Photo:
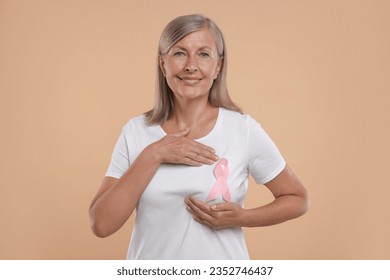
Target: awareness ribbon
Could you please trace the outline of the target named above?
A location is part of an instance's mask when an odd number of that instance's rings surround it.
[[[231,201],[231,197],[227,181],[229,174],[228,162],[226,158],[222,158],[217,164],[214,170],[214,176],[215,174],[217,180],[216,181],[212,188],[207,200],[208,201],[216,199],[219,193],[222,193],[223,199],[228,202]]]

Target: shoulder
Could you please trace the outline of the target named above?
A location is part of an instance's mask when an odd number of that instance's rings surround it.
[[[126,139],[130,143],[137,143],[141,146],[153,140],[155,141],[161,138],[163,134],[162,128],[158,125],[148,125],[145,114],[131,118],[123,127],[122,130],[122,134]]]
[[[146,118],[146,117],[143,113],[143,115],[136,116],[127,121],[127,123],[123,126],[123,130],[125,131],[129,131],[140,130],[138,129],[144,130],[151,126],[147,125]]]
[[[251,127],[254,125],[260,125],[257,121],[248,114],[244,114],[224,108],[220,108],[221,112],[224,122],[228,123],[230,125],[237,125],[241,127]]]

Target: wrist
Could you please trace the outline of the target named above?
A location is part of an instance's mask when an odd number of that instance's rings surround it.
[[[249,209],[245,209],[243,208],[240,216],[240,226],[243,227],[251,227],[251,210]]]
[[[144,153],[148,159],[152,161],[153,164],[161,165],[159,164],[163,163],[163,160],[162,155],[160,152],[156,143],[152,143],[144,149],[142,153]]]

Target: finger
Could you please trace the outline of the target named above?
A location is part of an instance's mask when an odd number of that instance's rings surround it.
[[[201,143],[195,141],[184,136],[187,135],[190,130],[189,127],[174,134],[168,135],[159,141],[160,143],[160,152],[163,162],[176,163],[181,164],[185,164],[195,166],[199,166],[205,164],[211,164],[215,163],[218,159],[214,149],[208,146]]]
[[[221,203],[215,204],[210,207],[211,210],[216,212],[221,211],[232,211],[236,209],[236,205],[232,203],[228,202],[223,202]]]
[[[215,154],[215,150],[213,148],[188,138],[184,137],[174,137],[168,145],[170,151],[176,150],[178,155],[182,154],[182,156],[203,164],[211,164],[218,160],[218,156]]]
[[[210,205],[200,200],[193,196],[189,196],[191,197],[187,197],[186,200],[185,200],[188,205],[192,205],[198,208],[202,208],[206,210],[209,210]]]
[[[210,209],[210,205],[202,201],[197,199],[194,197],[190,197],[186,199],[187,206],[188,205],[193,210],[195,214],[199,215],[200,217],[209,219],[212,218],[213,211]]]
[[[203,164],[204,163],[195,160],[189,157],[186,157],[184,158],[180,161],[176,162],[178,163],[187,165],[192,166],[202,166]]]
[[[192,160],[201,164],[207,164],[209,165],[215,163],[217,156],[212,155],[208,153],[206,153],[200,154],[199,152],[189,151],[187,152],[186,153],[186,157],[191,160]]]
[[[196,151],[200,154],[211,156],[215,156],[215,150],[211,147],[193,140],[189,140],[191,145],[195,150]]]
[[[193,215],[193,219],[199,223],[207,226],[211,229],[215,230],[216,229],[215,225],[214,225],[208,221],[203,219],[198,218],[200,217],[194,216]]]
[[[204,202],[193,197],[190,197],[186,199],[187,206],[187,210],[191,213],[193,219],[198,222],[207,226],[214,230],[223,228],[224,226],[221,225],[221,213],[216,213],[210,210],[210,205]]]
[[[212,163],[216,162],[219,158],[216,154],[214,149],[213,148],[197,142],[192,140],[188,140],[187,144],[186,142],[187,147],[187,151],[189,152],[188,156],[197,161],[204,163]]]
[[[199,223],[205,225],[210,228],[214,230],[217,229],[223,228],[223,227],[217,224],[215,219],[211,218],[204,218],[198,215],[194,214],[192,214],[192,218]]]
[[[200,210],[188,197],[187,199],[186,197],[185,202],[187,205],[187,209],[191,214],[196,215],[200,212]]]

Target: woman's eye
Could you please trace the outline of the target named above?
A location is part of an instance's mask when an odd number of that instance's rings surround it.
[[[185,53],[184,52],[178,51],[179,52],[176,52],[175,51],[174,56],[185,56]]]
[[[209,54],[206,52],[201,52],[200,55],[202,57],[209,57]]]

